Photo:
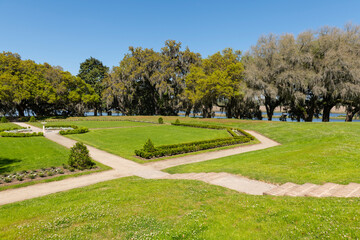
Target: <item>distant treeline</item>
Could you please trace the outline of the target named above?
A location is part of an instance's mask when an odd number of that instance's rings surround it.
[[[171,40],[166,41],[164,47],[158,52],[152,49],[131,47],[118,66],[114,66],[111,71],[100,61],[92,57],[81,63],[79,73],[76,77],[58,67],[53,67],[48,64],[37,64],[30,60],[22,60],[18,54],[3,52],[0,56],[0,111],[4,114],[18,114],[22,117],[25,112],[31,112],[39,116],[60,115],[71,116],[76,115],[81,116],[89,109],[93,110],[95,115],[115,110],[127,115],[177,115],[179,111],[185,111],[187,116],[191,113],[201,113],[203,117],[214,117],[214,106],[221,107],[229,118],[254,119],[261,119],[260,104],[265,106],[270,121],[276,107],[282,106],[292,119],[310,121],[315,117],[322,116],[322,121],[329,121],[331,108],[338,106],[345,107],[347,114],[346,121],[352,121],[353,116],[360,112],[360,26],[347,25],[343,28],[324,27],[317,31],[309,31],[301,33],[295,38],[292,34],[262,36],[251,50],[244,54],[229,48],[203,59],[200,54],[192,52],[189,48],[181,50],[181,43]]]

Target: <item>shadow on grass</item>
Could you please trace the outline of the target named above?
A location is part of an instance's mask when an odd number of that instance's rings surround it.
[[[22,161],[18,159],[14,159],[4,158],[0,157],[0,174],[5,173],[11,172],[14,168],[14,166],[11,166],[15,163],[21,162]]]

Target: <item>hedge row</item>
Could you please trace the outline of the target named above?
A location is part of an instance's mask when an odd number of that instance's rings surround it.
[[[0,136],[3,137],[32,137],[43,136],[43,132],[41,132],[35,133],[37,132],[29,133],[18,133],[4,132],[0,132]]]
[[[21,127],[10,127],[12,128],[0,129],[0,132],[9,131],[16,130],[25,129],[27,128]]]
[[[178,121],[171,125],[179,126],[183,126],[200,128],[215,129],[226,129],[232,137],[200,141],[179,144],[165,145],[149,148],[144,148],[140,150],[135,150],[136,155],[147,159],[155,157],[159,157],[168,156],[185,153],[203,150],[237,144],[249,142],[255,139],[252,135],[246,132],[241,129],[236,128],[234,129],[215,125],[197,124],[185,123],[181,123]],[[240,137],[234,130],[242,134]],[[147,150],[152,149],[154,150]]]
[[[199,128],[216,129],[226,129],[226,127],[214,125],[202,124],[185,123],[180,123],[180,122],[178,123],[174,122],[176,123],[171,123],[172,125],[179,126],[183,126]]]
[[[238,136],[234,131],[235,130],[254,141],[255,137],[243,130],[238,128],[232,128],[220,126],[215,125],[203,124],[186,123],[182,123],[178,122],[179,123],[171,123],[172,125],[179,126],[183,126],[199,128],[216,129],[227,129],[227,130],[233,137]]]
[[[84,133],[89,132],[89,129],[85,127],[79,127],[81,128],[77,128],[72,130],[63,130],[59,132],[61,135],[76,134],[80,134]]]
[[[244,136],[240,136],[233,138],[226,138],[203,141],[173,145],[168,145],[156,147],[155,151],[149,152],[142,149],[140,150],[135,150],[135,154],[143,158],[150,159],[150,158],[168,156],[186,153],[204,150],[214,148],[232,145],[249,142],[251,140]]]

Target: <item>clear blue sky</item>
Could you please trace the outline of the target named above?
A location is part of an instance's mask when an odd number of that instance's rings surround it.
[[[360,0],[318,0],[228,1],[224,0],[210,1],[190,0],[178,1],[174,0],[158,1],[154,0],[142,1],[138,0],[126,1],[61,0],[57,1],[47,0],[0,0],[0,51],[10,51],[19,53],[23,59],[32,59],[39,63],[47,62],[52,65],[59,65],[74,74],[78,74],[79,64],[90,56],[100,59],[105,64],[110,67],[118,64],[128,50],[128,46],[139,46],[159,50],[168,38],[183,42],[183,47],[188,46],[192,51],[199,52],[204,57],[228,47],[245,51],[255,44],[259,36],[270,33],[292,33],[296,35],[300,32],[311,29],[316,29],[324,25],[336,26],[340,27],[349,22],[360,25]]]

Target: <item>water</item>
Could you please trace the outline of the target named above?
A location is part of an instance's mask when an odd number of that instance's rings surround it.
[[[345,113],[330,113],[330,122],[345,122],[345,119],[334,119],[334,117],[340,117],[345,116]],[[224,112],[216,111],[215,114],[216,114],[214,118],[219,119],[224,119],[228,118],[223,114],[225,114]],[[283,114],[279,112],[275,112],[273,115],[272,121],[280,121],[280,119],[279,117]],[[322,119],[320,118],[313,118],[313,121],[311,122],[322,122]],[[184,111],[180,111],[178,116],[185,117],[185,113]],[[292,120],[291,118],[287,118],[287,122],[297,122],[297,120]],[[360,122],[360,119],[353,119],[353,122]],[[267,117],[263,117],[262,119],[263,121],[267,121],[268,119]],[[202,118],[202,116],[198,115],[196,115],[195,118]],[[262,112],[262,116],[267,115],[266,112]],[[192,113],[191,112],[190,117],[193,117]],[[301,122],[304,122],[304,120],[301,120]]]

